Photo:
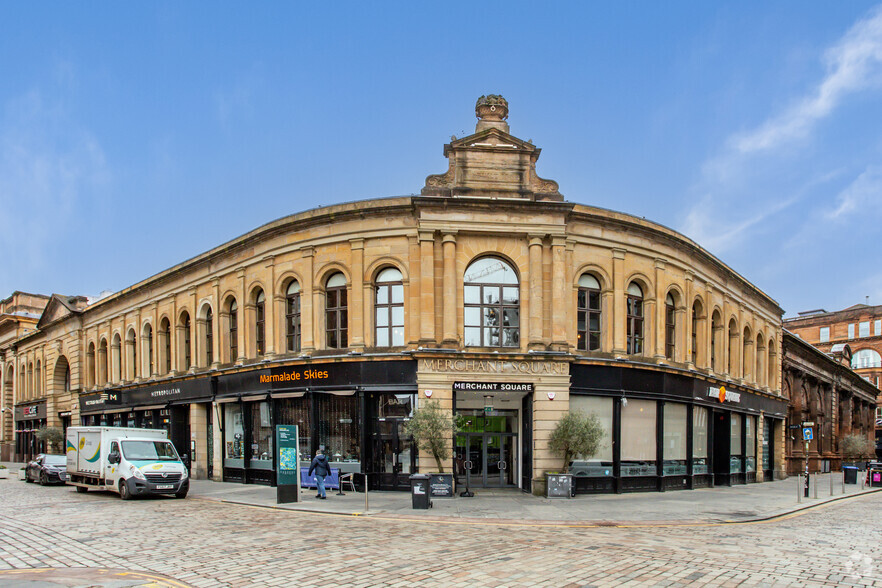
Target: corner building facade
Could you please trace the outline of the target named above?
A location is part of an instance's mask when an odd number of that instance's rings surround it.
[[[780,394],[782,313],[777,303],[689,239],[665,227],[625,214],[564,201],[556,183],[536,175],[539,148],[509,134],[507,102],[497,95],[478,100],[476,133],[444,145],[449,170],[429,177],[420,195],[333,205],[279,219],[76,312],[52,298],[44,315],[45,329],[20,342],[20,353],[46,353],[56,373],[60,362],[71,372],[72,392],[47,388],[56,399],[48,417],[69,410],[77,423],[167,427],[180,453],[189,454],[196,477],[274,484],[273,430],[276,424],[299,424],[304,463],[322,445],[340,472],[365,472],[376,489],[407,488],[410,473],[435,470],[433,458],[419,455],[403,425],[428,398],[465,417],[465,428],[449,440],[455,456],[444,467],[468,478],[472,487],[511,487],[539,493],[544,488],[544,473],[564,466],[547,444],[559,418],[573,409],[598,414],[606,432],[598,455],[570,464],[579,492],[604,492],[677,489],[762,481],[783,472],[786,399]]]

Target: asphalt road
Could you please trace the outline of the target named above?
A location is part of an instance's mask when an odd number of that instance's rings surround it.
[[[809,586],[882,585],[882,493],[845,500],[772,521],[746,524],[596,528],[454,520],[438,521],[409,521],[273,510],[197,499],[146,499],[124,502],[110,493],[77,494],[71,487],[41,487],[7,479],[0,482],[0,586],[529,586],[712,585]]]

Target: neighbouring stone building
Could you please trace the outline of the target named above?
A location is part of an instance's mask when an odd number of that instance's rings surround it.
[[[843,310],[828,312],[822,309],[800,312],[797,317],[785,319],[784,323],[786,328],[805,341],[827,353],[848,346],[851,352],[850,365],[857,373],[878,388],[882,379],[882,305],[857,304]],[[876,453],[882,460],[882,406],[875,406],[875,429]]]
[[[455,456],[448,464],[476,486],[542,490],[545,471],[561,469],[561,457],[548,450],[548,438],[559,418],[572,409],[595,413],[606,428],[599,454],[571,465],[581,493],[677,489],[767,480],[784,474],[788,401],[781,388],[782,310],[775,301],[693,241],[664,226],[626,214],[565,201],[556,182],[540,178],[535,169],[541,149],[510,134],[505,99],[491,95],[478,100],[476,133],[444,145],[448,171],[428,177],[420,195],[325,206],[279,219],[91,304],[84,298],[51,296],[36,328],[4,351],[4,381],[18,387],[16,406],[42,402],[48,424],[82,423],[166,428],[179,451],[192,457],[194,477],[271,484],[275,481],[274,425],[300,424],[303,459],[324,445],[336,469],[369,473],[372,487],[407,488],[409,473],[434,469],[434,461],[418,454],[403,424],[428,399],[465,418],[465,429],[450,440]],[[39,362],[40,383],[6,377]]]
[[[808,422],[815,423],[812,427],[813,437],[808,444],[809,472],[825,472],[838,469],[849,456],[843,456],[840,442],[845,435],[854,434],[869,440],[874,439],[874,413],[878,389],[850,368],[851,350],[845,345],[830,354],[823,352],[785,329],[783,339],[783,393],[790,400],[788,424],[792,426],[786,439],[787,473],[794,474],[805,471],[806,447],[800,424]],[[872,452],[866,452],[859,460],[873,459]]]

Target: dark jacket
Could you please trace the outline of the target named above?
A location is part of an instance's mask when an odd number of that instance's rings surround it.
[[[329,476],[331,473],[331,468],[327,458],[324,454],[319,454],[312,460],[308,475],[312,475],[314,471],[317,476]]]

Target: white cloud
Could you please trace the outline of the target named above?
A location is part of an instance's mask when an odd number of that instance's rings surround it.
[[[841,102],[848,95],[882,82],[882,8],[877,8],[868,17],[857,22],[842,38],[839,43],[825,51],[825,61],[827,65],[827,74],[810,94],[794,102],[793,106],[762,124],[758,129],[733,137],[730,144],[740,153],[749,153],[774,149],[791,140],[805,137],[816,122],[828,116]]]
[[[857,213],[865,216],[869,213],[878,211],[882,205],[882,166],[872,165],[866,168],[854,181],[837,195],[837,208],[826,212],[825,216],[831,220],[843,220]]]

